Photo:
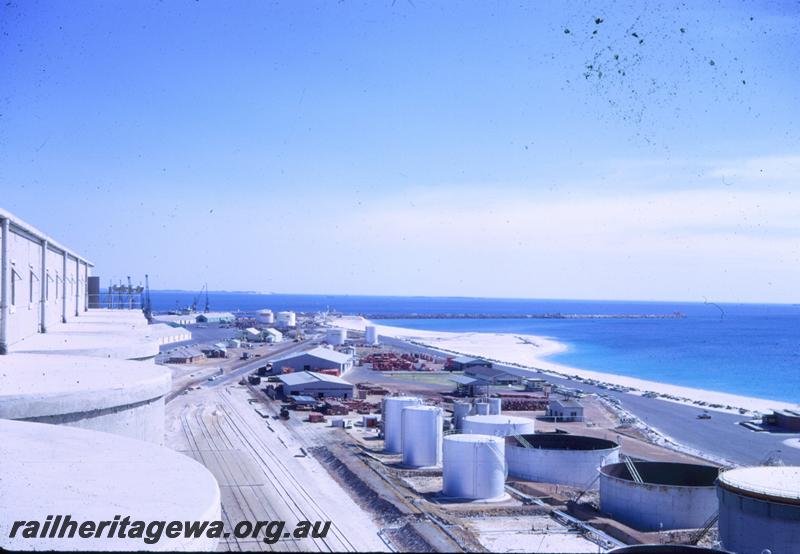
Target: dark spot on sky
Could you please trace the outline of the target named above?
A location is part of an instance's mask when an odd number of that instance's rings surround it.
[[[686,29],[682,27],[681,26],[680,31],[681,33],[685,33],[686,31]]]
[[[564,34],[570,34],[570,30],[568,29],[564,29]]]
[[[709,65],[714,66],[715,66],[715,62],[712,58],[712,60],[709,60]]]
[[[595,24],[599,25],[599,24],[603,23],[604,20],[603,19],[598,17],[598,18],[595,19]]]

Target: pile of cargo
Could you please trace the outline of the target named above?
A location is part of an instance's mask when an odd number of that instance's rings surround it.
[[[319,412],[309,412],[308,422],[313,423],[324,423],[326,420],[323,414]]]
[[[389,394],[388,390],[377,385],[372,384],[368,383],[358,383],[356,387],[359,393],[359,398],[366,398],[366,395],[370,395],[383,396]]]
[[[501,398],[501,407],[503,411],[534,411],[547,409],[548,403],[548,399],[544,397],[537,397],[525,395],[519,395],[501,393],[497,395]]]

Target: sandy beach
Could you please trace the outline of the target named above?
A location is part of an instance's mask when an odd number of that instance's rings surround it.
[[[766,412],[776,409],[799,409],[797,404],[675,385],[588,370],[556,363],[545,359],[568,348],[562,343],[545,337],[519,334],[469,332],[465,333],[417,330],[376,324],[358,316],[343,316],[330,321],[332,325],[362,332],[367,324],[375,324],[379,334],[416,343],[447,353],[469,355],[533,370],[538,370],[562,377],[576,377],[595,380],[601,383],[637,389],[634,394],[650,391],[660,394],[663,399],[686,403],[697,401],[732,407],[733,410],[722,408],[718,411],[737,411],[741,408],[753,412]]]

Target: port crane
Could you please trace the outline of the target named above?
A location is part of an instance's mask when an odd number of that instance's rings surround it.
[[[205,303],[203,313],[209,313],[210,309],[208,290],[207,283],[206,283],[194,298],[191,307],[191,312],[196,312],[198,303],[201,298],[205,293]]]

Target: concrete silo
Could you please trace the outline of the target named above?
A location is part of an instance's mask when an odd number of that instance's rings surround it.
[[[773,554],[797,552],[800,547],[800,467],[780,466],[766,466],[734,469],[721,474],[717,483],[717,493],[719,501],[719,536],[723,547],[739,554],[759,554],[767,549]]]
[[[441,464],[442,456],[443,423],[442,409],[434,406],[418,405],[403,408],[401,414],[401,436],[403,464],[410,467],[421,467],[436,466]]]
[[[506,442],[506,457],[509,475],[522,479],[539,482],[561,484],[582,488],[597,488],[597,473],[599,468],[619,461],[619,445],[612,441],[594,437],[555,433],[541,433],[522,436],[523,444],[516,437],[507,437]]]
[[[715,482],[719,471],[716,467],[694,464],[663,462],[634,462],[636,475],[632,475],[626,463],[609,464],[600,469],[600,508],[615,519],[638,530],[647,531],[700,528],[717,512]]]
[[[385,451],[389,453],[400,453],[402,450],[402,410],[404,408],[421,404],[421,400],[417,397],[397,396],[395,397],[384,397],[382,405],[382,417],[384,437],[384,443]]]
[[[468,402],[459,402],[457,401],[453,403],[454,424],[456,430],[461,430],[463,427],[463,419],[467,416],[469,416],[472,410],[472,405]]]
[[[473,434],[479,434],[503,437],[511,435],[522,435],[533,434],[535,424],[533,419],[518,416],[500,415],[472,415],[464,418],[463,423],[463,432]]]
[[[500,415],[502,411],[502,398],[489,398],[489,415]]]
[[[365,343],[369,345],[375,345],[379,344],[378,334],[377,331],[377,327],[373,325],[367,325],[365,328]]]
[[[443,445],[443,493],[446,497],[473,500],[488,500],[501,498],[505,493],[504,488],[506,475],[504,453],[504,442],[502,438],[482,435],[461,434],[444,437]]]
[[[347,337],[347,333],[346,329],[340,328],[334,328],[328,330],[326,334],[326,342],[332,345],[344,345],[346,341]]]
[[[480,415],[490,415],[490,408],[489,403],[485,402],[476,402],[474,405],[475,414]]]

